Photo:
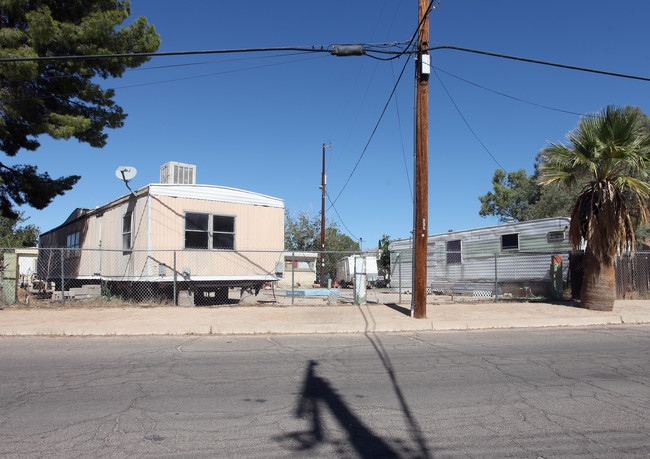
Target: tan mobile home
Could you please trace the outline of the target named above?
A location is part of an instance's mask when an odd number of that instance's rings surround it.
[[[280,199],[248,191],[220,186],[166,183],[151,184],[94,209],[76,209],[62,225],[41,235],[37,275],[43,280],[54,282],[59,290],[83,285],[95,284],[114,293],[134,292],[135,297],[150,294],[169,297],[183,291],[189,291],[196,304],[209,303],[208,298],[223,296],[231,286],[258,291],[266,283],[276,281],[277,261],[282,261],[284,238],[284,202]]]

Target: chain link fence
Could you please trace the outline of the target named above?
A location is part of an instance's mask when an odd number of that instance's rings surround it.
[[[626,299],[650,299],[650,252],[635,252],[633,255],[625,254],[617,258],[616,265],[617,298]]]
[[[465,249],[461,251],[459,246],[457,250],[450,246],[441,251],[430,250],[427,256],[427,285],[430,301],[435,301],[441,297],[455,298],[460,296],[464,299],[483,299],[487,298],[495,300],[516,299],[534,299],[547,298],[560,299],[569,294],[569,254],[550,252],[511,252],[487,253],[483,251],[472,252]],[[410,295],[413,264],[413,254],[411,249],[391,252],[391,286]]]
[[[377,253],[340,252],[262,251],[150,250],[146,251],[98,250],[71,248],[0,249],[1,265],[1,296],[3,304],[26,303],[54,306],[85,303],[103,306],[132,304],[170,306],[188,306],[246,304],[277,304],[281,305],[367,303],[398,304],[409,306],[411,302],[413,263],[411,250],[392,251],[388,261]],[[491,254],[453,251],[428,253],[427,265],[427,302],[432,303],[463,301],[578,298],[582,276],[581,254],[525,252]],[[617,259],[617,288],[619,298],[650,298],[650,252],[638,252],[633,255],[623,255]]]

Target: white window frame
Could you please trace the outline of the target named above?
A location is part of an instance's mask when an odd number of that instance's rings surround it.
[[[133,212],[128,212],[123,215],[122,222],[122,246],[123,251],[131,251],[133,247]],[[125,228],[125,222],[129,221],[128,232]],[[128,242],[126,241],[128,236]]]

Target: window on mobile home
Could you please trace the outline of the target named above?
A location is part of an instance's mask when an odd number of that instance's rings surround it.
[[[123,250],[127,251],[132,249],[132,214],[133,213],[129,212],[123,215],[123,221],[122,236],[123,244]]]
[[[234,217],[228,216],[212,215],[212,249],[234,249]]]
[[[299,258],[291,258],[285,259],[285,270],[289,271],[293,269],[297,271],[315,271],[316,267],[315,266],[315,262],[314,260]]]
[[[457,263],[461,263],[461,240],[453,240],[451,241],[447,241],[446,246],[446,255],[447,263],[450,264]]]
[[[501,236],[501,246],[502,250],[518,250],[519,248],[518,234],[505,234]]]
[[[67,235],[66,239],[67,255],[69,257],[78,255],[80,247],[80,232],[78,231]]]
[[[234,249],[234,217],[230,216],[213,215],[196,213],[185,213],[185,248],[196,249]]]

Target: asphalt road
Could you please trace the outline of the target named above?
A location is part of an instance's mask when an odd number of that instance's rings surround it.
[[[555,329],[351,335],[222,337],[0,338],[0,457],[373,457],[647,457],[650,453],[650,326],[618,326],[609,328]]]

